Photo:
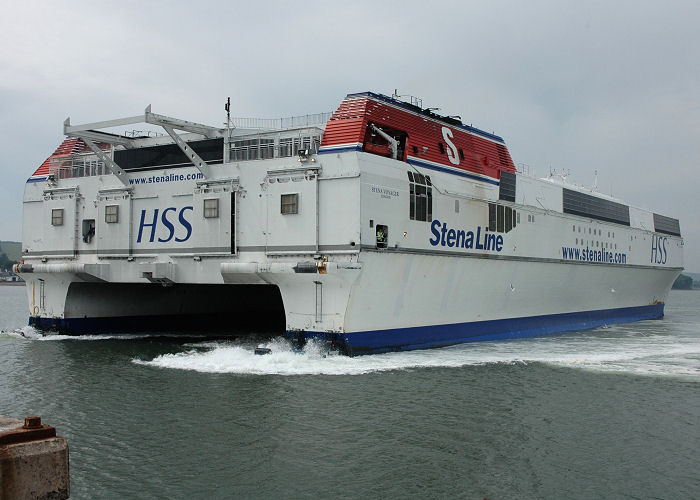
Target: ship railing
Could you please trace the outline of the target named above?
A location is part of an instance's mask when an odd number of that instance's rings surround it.
[[[88,153],[62,157],[55,157],[50,159],[49,168],[49,173],[60,179],[107,175],[111,173],[108,167],[94,154]]]
[[[287,157],[296,156],[300,151],[304,151],[310,154],[316,154],[321,143],[322,131],[320,128],[309,127],[302,129],[304,133],[293,137],[280,137],[278,133],[276,137],[268,136],[262,136],[258,137],[246,136],[240,137],[230,143],[230,161],[243,161]]]
[[[247,129],[276,130],[282,130],[303,127],[325,126],[332,114],[331,112],[321,113],[274,119],[251,118],[239,117],[231,117],[231,125],[236,128]]]

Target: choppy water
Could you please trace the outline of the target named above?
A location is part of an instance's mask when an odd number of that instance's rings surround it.
[[[440,349],[349,358],[325,352],[318,345],[296,354],[283,339],[268,340],[272,355],[256,356],[252,353],[259,340],[221,341],[135,336],[45,337],[27,326],[24,289],[0,286],[0,414],[21,418],[36,413],[68,439],[71,448],[72,498],[492,498],[700,498],[700,292],[671,292],[664,319],[538,339],[468,344]]]

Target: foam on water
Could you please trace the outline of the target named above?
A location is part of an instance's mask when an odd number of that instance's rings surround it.
[[[461,367],[470,365],[532,363],[536,362],[589,370],[623,372],[638,374],[700,377],[700,342],[695,338],[683,339],[666,337],[662,335],[629,335],[625,330],[612,335],[605,331],[592,333],[513,341],[472,343],[436,349],[380,354],[350,358],[326,350],[322,344],[309,343],[302,352],[295,352],[290,344],[281,338],[260,345],[273,349],[269,355],[254,355],[254,344],[242,342],[214,342],[186,344],[187,351],[160,355],[151,360],[135,359],[134,363],[146,366],[203,372],[260,375],[357,375],[375,372],[440,367]]]
[[[103,334],[71,335],[66,335],[43,331],[30,326],[26,326],[21,328],[10,330],[0,330],[0,337],[15,338],[20,339],[40,341],[92,341],[115,340],[128,340],[154,338],[158,338],[162,337],[176,339],[183,337],[177,334],[161,333],[156,334],[152,333],[147,333],[129,334],[125,333]],[[207,335],[202,334],[198,337],[207,338]]]

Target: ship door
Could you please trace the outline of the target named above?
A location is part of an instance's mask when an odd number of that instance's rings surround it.
[[[230,197],[231,210],[230,219],[230,249],[231,254],[236,254],[236,195],[237,191],[232,191]]]
[[[376,224],[376,248],[387,248],[388,234],[388,225]]]

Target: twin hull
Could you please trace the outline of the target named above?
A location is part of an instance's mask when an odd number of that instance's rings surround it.
[[[217,178],[201,180],[192,167],[133,174],[129,186],[120,185],[109,175],[27,183],[24,211],[24,263],[19,269],[27,283],[31,325],[78,333],[169,328],[214,317],[218,328],[233,332],[265,323],[296,338],[323,337],[335,343],[344,353],[353,354],[446,345],[465,341],[528,336],[663,316],[664,299],[682,267],[681,238],[562,213],[535,201],[553,187],[548,183],[518,176],[518,198],[513,202],[499,200],[497,186],[361,152],[321,154],[296,163],[284,158],[212,165]],[[422,172],[432,178],[431,218],[411,221],[412,186],[406,171]],[[513,228],[489,233],[489,218],[494,204],[508,208]],[[63,210],[63,224],[51,224],[56,208]],[[118,220],[107,222],[107,214],[118,212]],[[94,236],[84,232],[93,223]]]

